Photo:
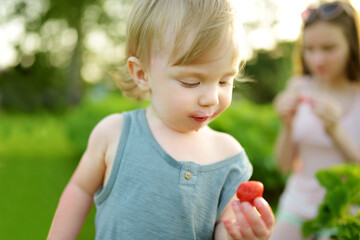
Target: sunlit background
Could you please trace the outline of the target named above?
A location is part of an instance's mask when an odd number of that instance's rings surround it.
[[[294,41],[298,39],[301,29],[302,21],[301,14],[308,6],[315,5],[320,1],[318,0],[290,0],[292,1],[284,0],[251,0],[247,1],[243,0],[234,0],[240,10],[243,21],[246,25],[254,26],[249,31],[249,40],[250,44],[253,49],[263,49],[270,50],[274,48],[278,42],[285,41]],[[352,5],[358,9],[360,8],[360,1],[352,0]]]
[[[62,67],[68,62],[72,52],[79,38],[77,29],[69,25],[66,19],[49,19],[41,25],[40,31],[26,27],[28,23],[36,24],[47,11],[50,3],[48,0],[2,0],[0,6],[0,71],[20,64],[26,68],[30,67],[36,60],[34,56],[37,52],[50,51],[50,64],[56,67]],[[103,77],[106,65],[117,63],[123,58],[123,42],[115,40],[117,36],[122,36],[125,28],[124,20],[129,9],[128,1],[114,0],[102,0],[100,4],[94,1],[86,6],[80,23],[83,36],[84,45],[87,51],[81,69],[81,75],[85,81],[92,83],[100,81]],[[307,6],[319,2],[317,0],[234,0],[239,10],[241,18],[245,24],[248,35],[250,51],[248,56],[251,58],[253,50],[263,49],[268,50],[274,49],[279,42],[288,41],[294,41],[298,38],[302,23],[300,14]],[[111,20],[105,24],[98,24],[99,18],[103,15],[102,10]],[[22,1],[26,3],[23,7],[23,14],[19,15],[16,14]],[[352,4],[359,9],[360,1],[352,0]]]

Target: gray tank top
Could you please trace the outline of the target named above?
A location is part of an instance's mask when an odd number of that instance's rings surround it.
[[[124,113],[123,128],[113,166],[109,179],[106,185],[97,192],[94,198],[97,211],[95,219],[96,233],[96,239],[103,240],[121,239],[126,240],[159,240],[184,239],[188,240],[195,239],[212,239],[215,224],[227,204],[234,195],[239,184],[249,179],[252,173],[252,167],[244,151],[214,164],[200,165],[193,162],[182,162],[174,159],[164,151],[152,135],[145,116],[145,108]]]

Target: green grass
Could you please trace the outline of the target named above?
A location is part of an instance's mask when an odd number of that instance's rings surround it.
[[[0,230],[2,239],[45,239],[49,229],[60,195],[76,166],[79,158],[74,154],[67,138],[64,124],[65,120],[64,116],[56,116],[45,114],[30,115],[14,114],[2,114],[0,117],[0,192]],[[84,227],[79,239],[94,239],[94,228],[93,219],[94,211],[92,211],[90,216]]]

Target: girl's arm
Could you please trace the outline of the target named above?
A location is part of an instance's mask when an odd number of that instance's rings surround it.
[[[331,137],[334,144],[344,157],[345,161],[357,163],[360,163],[360,150],[355,145],[349,138],[345,132],[337,125],[332,128],[326,129],[326,131],[330,137]]]
[[[282,127],[279,133],[277,138],[275,151],[276,159],[278,167],[282,172],[286,173],[290,171],[298,154],[298,149],[292,138],[293,120],[296,114],[299,104],[301,100],[301,94],[307,85],[307,80],[300,77],[294,77],[288,82],[286,89],[282,92],[278,94],[274,101],[274,106],[276,111],[282,122]]]
[[[240,203],[235,195],[224,210],[215,228],[214,237],[215,240],[230,240],[234,239],[243,240],[264,240],[269,239],[273,230],[274,220],[274,216],[270,206],[263,198],[259,198],[255,199],[254,204],[254,208],[250,203],[246,202]]]
[[[293,91],[289,90],[278,95],[275,101],[275,108],[279,116],[282,121],[282,126],[277,138],[275,151],[276,159],[278,167],[281,171],[285,173],[290,171],[297,154],[297,147],[292,138],[292,132],[293,120],[296,113],[298,104],[299,98],[298,94]]]
[[[290,171],[293,165],[296,158],[298,149],[292,138],[292,127],[287,126],[283,126],[279,133],[277,138],[275,151],[277,165],[281,172],[286,173]]]
[[[345,161],[351,162],[360,163],[360,150],[349,137],[339,124],[342,112],[340,105],[337,101],[327,96],[322,95],[315,98],[312,104],[312,108],[314,112],[321,120],[323,124],[324,129],[336,147],[342,155]]]
[[[110,136],[109,129],[114,129],[111,125],[112,120],[108,117],[103,120],[95,127],[90,136],[87,148],[78,166],[62,194],[48,235],[48,239],[68,239],[66,240],[76,239],[93,204],[93,196],[103,183],[106,167],[105,160],[105,156]],[[122,125],[117,122],[117,126]]]

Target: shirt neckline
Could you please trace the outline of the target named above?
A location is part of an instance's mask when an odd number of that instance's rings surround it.
[[[228,166],[232,164],[240,159],[244,159],[245,155],[245,154],[244,150],[234,155],[214,163],[204,165],[196,163],[192,161],[179,161],[170,156],[161,146],[157,141],[152,133],[147,120],[146,115],[146,110],[145,108],[140,110],[139,118],[141,125],[146,134],[149,138],[151,143],[155,148],[164,160],[165,160],[171,165],[174,167],[181,169],[184,165],[198,169],[198,171],[210,171],[214,170]]]

